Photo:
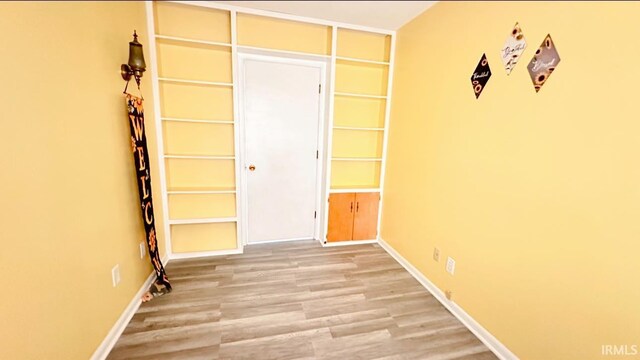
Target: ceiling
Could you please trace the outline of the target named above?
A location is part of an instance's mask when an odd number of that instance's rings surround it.
[[[320,19],[390,30],[396,30],[436,3],[438,1],[215,1],[224,4],[283,13]]]

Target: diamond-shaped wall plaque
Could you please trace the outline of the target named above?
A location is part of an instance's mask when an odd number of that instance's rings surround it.
[[[475,93],[476,99],[479,97],[485,86],[491,76],[491,71],[485,54],[483,54],[471,78],[472,85]]]
[[[527,45],[526,40],[522,31],[518,23],[516,23],[510,35],[507,39],[501,51],[501,57],[506,71],[508,75],[515,66],[525,49]]]
[[[529,73],[535,88],[537,93],[547,80],[560,61],[559,55],[552,40],[550,35],[547,35],[543,42],[537,50],[528,66]]]

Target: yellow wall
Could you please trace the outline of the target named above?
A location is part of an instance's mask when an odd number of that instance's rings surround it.
[[[241,45],[282,50],[327,55],[331,53],[331,28],[327,26],[306,23],[240,13],[237,18],[238,36],[238,44]]]
[[[640,345],[640,288],[637,281],[640,274],[640,166],[640,120],[638,108],[640,69],[632,63],[638,56],[640,3],[570,2],[441,2],[399,30],[383,214],[382,237],[443,290],[452,290],[456,302],[522,359],[544,360],[563,359],[600,359],[601,344]],[[537,95],[525,67],[546,34],[550,32],[562,59],[551,77]],[[523,58],[508,77],[498,53],[515,22],[519,22],[529,43]],[[479,100],[475,99],[469,79],[482,53],[486,52],[493,74]],[[446,273],[444,268],[447,255],[457,260],[455,277]],[[441,248],[441,262],[431,260],[434,246]]]
[[[128,58],[128,43],[135,28],[148,50],[144,6],[139,2],[4,3],[0,4],[0,44],[3,54],[0,58],[0,68],[4,69],[0,89],[0,186],[2,190],[0,214],[0,272],[3,294],[0,298],[0,359],[88,359],[99,345],[151,271],[148,258],[140,259],[138,245],[144,238],[125,106],[122,91],[124,84],[119,75],[119,66]],[[152,164],[157,227],[160,237],[164,239],[157,169],[150,78],[148,73],[143,80]],[[111,285],[111,268],[119,262],[122,280],[116,289]]]

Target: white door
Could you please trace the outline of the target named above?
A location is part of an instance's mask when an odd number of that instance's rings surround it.
[[[278,62],[260,59],[247,58],[242,62],[244,131],[245,135],[245,165],[247,188],[247,237],[249,243],[280,240],[312,239],[314,233],[317,189],[317,169],[318,131],[320,108],[319,86],[322,74],[321,68],[303,64]]]

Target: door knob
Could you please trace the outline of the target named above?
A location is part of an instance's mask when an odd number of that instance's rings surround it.
[[[255,165],[249,165],[248,169],[251,171],[255,171],[256,168]]]

